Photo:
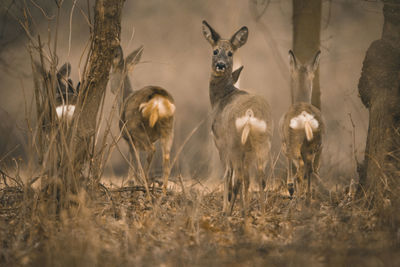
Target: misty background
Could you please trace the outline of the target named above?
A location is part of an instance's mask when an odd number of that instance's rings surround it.
[[[278,132],[278,121],[290,105],[288,50],[292,48],[292,0],[271,0],[266,11],[256,22],[249,8],[249,0],[222,1],[204,0],[127,0],[124,5],[122,17],[121,45],[126,56],[140,45],[144,45],[143,61],[129,74],[134,89],[139,89],[147,85],[159,85],[168,90],[174,97],[176,106],[175,135],[172,158],[189,134],[210,112],[208,89],[211,66],[211,47],[202,35],[201,23],[204,18],[223,38],[228,38],[241,27],[245,25],[250,29],[247,43],[234,56],[236,66],[244,65],[240,81],[240,88],[266,97],[270,103],[275,124],[272,154],[277,158],[280,148],[280,140]],[[366,50],[372,41],[380,38],[383,21],[381,1],[329,0],[323,2],[322,10],[320,78],[322,111],[327,127],[321,166],[321,177],[333,173],[337,182],[355,175],[353,148],[353,129],[349,113],[355,125],[355,151],[359,161],[363,159],[369,115],[359,99],[357,87]],[[24,1],[4,0],[1,5],[0,46],[0,114],[1,154],[12,149],[19,143],[25,144],[26,117],[32,115],[33,97],[33,82],[30,58],[26,48],[28,41],[17,20],[23,17],[21,10]],[[82,55],[89,41],[89,26],[83,13],[87,14],[87,1],[65,0],[61,12],[57,52],[60,66],[68,60],[72,66],[71,77],[75,85],[79,80],[85,59]],[[199,128],[184,147],[174,173],[181,173],[186,178],[220,177],[220,162],[211,138],[209,121],[205,121]],[[47,20],[44,15],[55,18],[56,7],[53,1],[26,1],[36,22],[32,27],[36,35],[40,33],[43,43],[47,43],[48,35],[54,36],[55,19]],[[118,151],[114,151],[106,174],[126,175],[127,164]],[[105,102],[105,119],[110,114],[114,98],[108,87]],[[281,154],[276,169],[278,173],[285,167],[285,158]],[[153,163],[154,174],[161,171],[160,161],[156,159]],[[128,149],[123,139],[118,143],[123,153],[128,154]],[[113,133],[118,134],[117,114],[114,114]],[[94,1],[89,1],[91,17]],[[17,122],[12,128],[7,121]],[[15,152],[24,153],[20,146]]]

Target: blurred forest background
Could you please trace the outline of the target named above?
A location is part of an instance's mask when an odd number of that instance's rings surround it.
[[[177,108],[175,137],[172,155],[180,147],[187,136],[210,111],[208,91],[211,52],[201,33],[201,20],[206,19],[224,38],[229,38],[241,26],[246,25],[249,29],[249,41],[235,56],[235,66],[244,65],[240,83],[241,88],[267,97],[271,105],[275,125],[273,152],[276,157],[279,153],[280,143],[277,127],[278,121],[290,104],[288,51],[292,46],[292,0],[271,0],[262,16],[257,21],[249,6],[252,1],[172,0],[125,1],[122,17],[121,43],[126,55],[143,43],[144,51],[142,61],[130,75],[134,90],[149,85],[159,85],[169,90],[174,96]],[[323,152],[322,175],[334,172],[337,182],[346,174],[355,174],[354,149],[359,160],[363,158],[368,122],[368,113],[359,100],[357,86],[365,53],[371,42],[381,36],[383,18],[381,1],[327,0],[322,2],[320,79],[322,112],[327,124],[327,134]],[[33,98],[32,72],[29,55],[26,49],[27,38],[16,19],[23,19],[21,8],[26,2],[34,19],[35,26],[44,41],[54,30],[54,25],[45,18],[55,16],[56,6],[52,1],[24,1],[6,0],[1,3],[0,50],[0,106],[3,113],[7,112],[16,124],[13,132],[1,130],[1,154],[13,150],[15,154],[24,154],[23,146],[26,142],[24,131],[26,127],[25,119],[32,114]],[[66,60],[72,64],[72,79],[75,85],[80,80],[83,67],[82,55],[89,41],[89,26],[87,22],[87,1],[64,1],[60,16],[59,38],[57,52],[60,67]],[[210,126],[205,122],[185,146],[174,173],[182,173],[184,177],[205,178],[219,169],[219,160],[210,135]],[[127,164],[115,150],[107,169],[107,175],[127,174]],[[105,115],[110,112],[114,97],[107,88]],[[129,153],[125,142],[119,141],[123,153]],[[161,165],[159,160],[152,165],[157,174]],[[277,166],[277,171],[284,166],[283,156]],[[117,120],[114,120],[113,131],[118,132]],[[2,120],[1,127],[7,130],[6,120]],[[353,129],[349,114],[356,125]],[[93,6],[94,1],[89,1],[89,7]],[[17,144],[23,144],[16,149]]]

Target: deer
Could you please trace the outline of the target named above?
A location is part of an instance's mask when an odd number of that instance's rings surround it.
[[[212,123],[211,128],[214,141],[222,164],[225,170],[224,176],[223,213],[229,216],[232,214],[237,194],[241,191],[242,216],[246,216],[248,205],[248,191],[250,180],[250,169],[256,167],[257,178],[259,189],[259,198],[261,210],[263,208],[265,197],[264,191],[266,184],[265,168],[270,159],[271,138],[273,131],[273,123],[269,104],[264,97],[251,94],[235,87],[234,83],[238,80],[242,67],[233,72],[233,57],[235,52],[247,42],[248,36],[248,29],[245,25],[237,31],[230,39],[224,39],[204,20],[202,24],[202,33],[212,48],[211,72],[209,84],[209,95],[212,111],[211,119]]]
[[[298,60],[291,49],[289,53],[290,68],[291,86],[293,94],[293,102],[288,111],[282,117],[280,121],[280,133],[282,144],[282,150],[286,157],[288,166],[287,186],[291,199],[295,191],[296,180],[301,181],[307,180],[307,201],[310,201],[311,185],[311,176],[318,172],[319,168],[323,137],[325,130],[325,125],[320,110],[311,104],[314,74],[318,67],[321,53],[319,50],[310,62],[303,64]],[[295,175],[293,175],[293,163],[295,167]]]
[[[56,100],[56,114],[59,119],[66,119],[68,123],[72,120],[75,109],[77,103],[80,85],[79,81],[76,88],[73,87],[73,81],[69,78],[71,71],[71,66],[69,62],[67,62],[61,67],[57,73],[57,81],[56,96],[55,94]]]
[[[70,79],[71,69],[71,65],[68,61],[59,68],[55,76],[56,80],[54,91],[54,104],[57,118],[60,120],[65,121],[69,124],[71,121],[75,110],[75,106],[77,102],[80,85],[79,81],[76,88],[74,88],[72,80]],[[35,66],[36,70],[40,73],[43,79],[50,79],[51,74],[39,63],[35,61]]]
[[[163,163],[163,192],[166,193],[167,185],[170,172],[170,155],[174,132],[174,124],[175,104],[172,95],[166,90],[158,86],[146,86],[138,90],[133,91],[128,75],[139,62],[143,51],[143,45],[132,52],[124,59],[122,47],[118,46],[114,51],[110,76],[112,94],[116,94],[122,89],[122,94],[118,102],[120,114],[119,126],[123,137],[128,144],[130,149],[131,159],[136,158],[135,149],[146,152],[146,163],[144,168],[144,172],[147,180],[155,151],[155,142],[160,141],[162,151]]]

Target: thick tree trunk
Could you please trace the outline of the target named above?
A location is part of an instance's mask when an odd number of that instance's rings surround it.
[[[313,58],[315,54],[320,48],[320,36],[321,20],[322,0],[293,0],[293,50],[299,60],[303,63],[305,63]],[[319,78],[319,68],[315,74],[312,96],[312,104],[320,109],[321,108]],[[291,92],[292,102],[293,104],[293,92]]]
[[[400,145],[400,0],[384,1],[384,22],[382,38],[373,42],[370,46],[366,54],[363,64],[362,73],[358,86],[361,99],[366,108],[369,110],[369,126],[365,152],[365,158],[360,170],[360,183],[366,191],[370,192],[374,200],[391,199],[390,194],[395,195],[400,193],[399,190],[400,153],[399,149]]]
[[[75,115],[76,125],[73,142],[72,153],[75,171],[79,170],[87,160],[91,152],[91,147],[95,133],[97,116],[102,99],[104,96],[111,66],[112,55],[113,51],[119,44],[121,28],[121,14],[124,0],[97,0],[95,6],[94,27],[89,61],[81,90]]]

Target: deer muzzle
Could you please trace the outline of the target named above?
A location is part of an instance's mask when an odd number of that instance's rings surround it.
[[[217,72],[224,72],[226,69],[226,64],[222,62],[217,62],[216,66],[215,67]]]

